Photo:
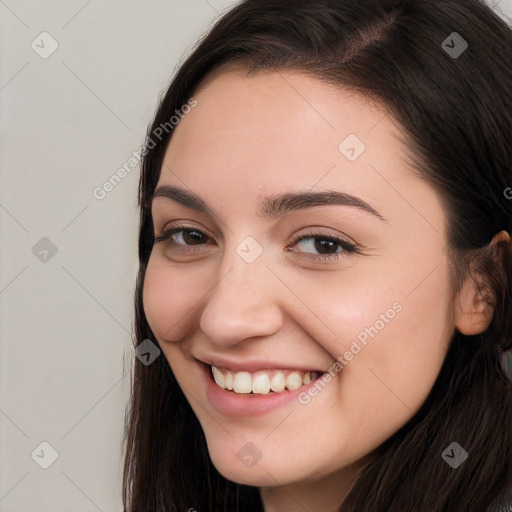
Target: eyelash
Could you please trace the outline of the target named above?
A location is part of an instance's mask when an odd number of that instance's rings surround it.
[[[351,253],[360,253],[356,245],[346,240],[315,231],[311,231],[294,237],[290,243],[290,248],[305,240],[314,239],[332,242],[337,246],[341,247],[341,251],[333,254],[318,254],[302,253],[303,256],[313,261],[324,262],[329,262],[336,261]]]
[[[327,255],[321,254],[314,255],[309,253],[301,253],[308,259],[318,262],[330,262],[337,261],[345,255],[352,253],[356,253],[360,254],[360,251],[356,245],[343,239],[338,238],[318,232],[313,231],[308,233],[299,235],[293,238],[288,247],[292,247],[305,240],[311,239],[315,239],[332,242],[337,246],[341,247],[341,251],[336,253]],[[166,246],[184,252],[194,252],[194,250],[186,249],[184,247],[198,247],[203,244],[196,246],[188,246],[177,243],[171,237],[177,233],[189,231],[198,233],[206,238],[207,241],[212,239],[198,229],[184,226],[177,226],[168,229],[163,232],[161,236],[155,238],[155,243],[165,243]]]

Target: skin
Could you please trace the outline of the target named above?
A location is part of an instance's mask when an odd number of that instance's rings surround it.
[[[172,221],[207,235],[199,244],[179,233],[173,237],[182,250],[155,243],[146,272],[143,301],[147,320],[203,429],[212,461],[220,473],[231,480],[260,488],[266,511],[334,511],[340,505],[368,454],[404,425],[423,404],[439,372],[455,327],[468,334],[484,330],[492,318],[492,310],[482,302],[470,278],[459,295],[450,290],[445,244],[446,218],[435,191],[410,171],[399,129],[382,106],[303,74],[288,72],[257,73],[247,77],[242,69],[234,67],[223,71],[195,94],[198,105],[179,122],[168,147],[157,187],[169,184],[195,192],[207,203],[214,215],[198,212],[167,198],[155,198],[151,209],[157,238]],[[195,357],[208,353],[236,360],[263,359],[328,370],[365,328],[371,326],[397,302],[402,308],[307,405],[295,401],[266,414],[248,418],[225,417],[208,402]],[[269,219],[257,215],[259,201],[266,196],[291,191],[338,191],[358,196],[381,214],[385,221],[352,206],[317,206]],[[313,262],[309,257],[321,254],[314,238],[292,245],[295,235],[307,234],[311,227],[325,235],[354,241],[361,253],[343,252],[339,259]],[[352,163],[337,148],[348,134],[357,134],[367,149]],[[259,242],[264,252],[250,265],[235,250],[248,235]],[[253,467],[245,467],[236,454],[249,441],[263,454]],[[341,251],[336,244],[327,255]]]

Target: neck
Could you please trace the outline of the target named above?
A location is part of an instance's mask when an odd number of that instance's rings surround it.
[[[303,512],[307,511],[324,512],[337,512],[353,485],[357,474],[355,468],[351,466],[316,480],[311,480],[276,486],[259,488],[265,512]]]

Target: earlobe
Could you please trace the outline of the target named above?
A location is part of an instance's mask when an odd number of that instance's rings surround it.
[[[454,308],[455,324],[456,328],[464,335],[476,335],[485,331],[489,326],[492,321],[494,314],[494,309],[482,295],[472,277],[468,276],[455,300]]]
[[[489,297],[483,294],[472,276],[468,276],[463,285],[455,300],[454,309],[455,326],[463,335],[476,335],[485,331],[489,326],[492,321],[494,314],[494,309],[490,302]],[[490,244],[493,249],[496,264],[501,264],[504,257],[504,252],[510,241],[510,235],[505,231],[501,231],[494,236]]]

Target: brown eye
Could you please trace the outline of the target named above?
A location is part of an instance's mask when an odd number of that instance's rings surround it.
[[[178,235],[179,236],[173,239],[179,243],[182,242],[178,240],[181,239],[184,245],[196,245],[202,243],[207,238],[204,234],[197,230],[182,229],[178,231],[175,231],[174,235]]]
[[[311,260],[323,262],[335,261],[352,253],[359,253],[360,251],[355,244],[346,240],[317,232],[312,232],[296,237],[291,245],[294,247],[300,247],[302,250],[292,250],[292,252],[296,252]]]
[[[179,246],[184,247],[202,245],[211,240],[209,236],[206,235],[201,231],[194,228],[174,227],[163,232],[163,234],[155,239],[155,243],[165,242],[168,246]]]
[[[330,238],[310,237],[301,238],[301,241],[297,245],[302,245],[303,249],[309,248],[314,250],[321,254],[335,254],[339,252],[344,251],[340,242]]]

